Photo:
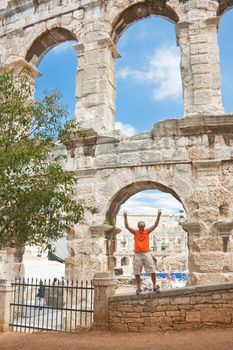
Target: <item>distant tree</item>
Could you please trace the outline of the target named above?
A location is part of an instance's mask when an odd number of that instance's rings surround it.
[[[75,123],[64,121],[67,116],[66,108],[60,102],[60,95],[57,91],[46,95],[40,100],[33,99],[33,90],[29,82],[27,70],[11,70],[0,74],[0,248],[15,247],[26,244],[39,246],[43,248],[49,248],[51,241],[59,238],[74,224],[79,222],[83,213],[82,205],[76,202],[74,195],[75,177],[71,174],[66,172],[61,165],[62,157],[56,154],[56,144],[62,141],[68,142],[70,133],[73,129]]]

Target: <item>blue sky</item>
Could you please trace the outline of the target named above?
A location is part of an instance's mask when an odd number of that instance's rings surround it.
[[[231,11],[226,12],[224,16],[222,17],[219,28],[218,38],[220,53],[221,80],[222,92],[222,96],[223,106],[226,112],[233,113],[233,97],[232,93],[233,71],[233,64],[232,66],[233,58],[233,42],[232,38],[233,26],[233,10],[229,10]]]
[[[175,31],[174,25],[167,20],[157,17],[152,17],[147,19],[136,22],[126,30],[118,41],[117,45],[122,57],[116,61],[117,89],[116,112],[115,120],[133,127],[130,133],[148,130],[159,120],[169,118],[180,118],[183,114],[183,104],[179,65],[179,49],[176,44]],[[63,101],[68,106],[71,120],[74,114],[75,98],[75,87],[77,64],[77,52],[72,48],[73,42],[67,42],[57,46],[44,56],[38,67],[43,76],[38,79],[36,93],[39,97],[43,91],[57,89],[63,93]],[[220,53],[223,104],[226,112],[233,112],[233,102],[231,90],[231,85],[233,78],[232,60],[233,56],[233,42],[229,35],[233,28],[233,11],[229,11],[223,17],[220,24],[218,36]]]
[[[176,44],[175,31],[174,25],[167,20],[157,17],[152,17],[147,19],[136,22],[125,31],[118,42],[117,47],[122,57],[116,62],[117,88],[116,113],[116,126],[130,136],[136,133],[150,130],[157,121],[168,118],[181,118],[183,114],[183,105],[181,83],[179,66],[180,58],[179,49]],[[44,90],[58,89],[63,95],[63,101],[68,107],[71,120],[74,114],[76,73],[78,64],[76,51],[72,48],[73,42],[66,42],[49,51],[40,62],[38,69],[44,75],[37,80],[36,97],[40,97]],[[220,55],[221,79],[223,105],[226,112],[233,112],[232,84],[233,80],[233,41],[230,34],[233,30],[233,10],[226,13],[221,19],[218,36]],[[157,207],[162,207],[165,211],[176,212],[181,208],[180,203],[170,195],[161,193],[158,198],[158,191],[144,191],[144,197],[141,192],[131,198],[124,204],[124,209],[141,211],[144,207],[150,213]]]

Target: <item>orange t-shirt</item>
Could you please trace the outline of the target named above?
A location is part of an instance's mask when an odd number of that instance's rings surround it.
[[[135,243],[135,247],[134,252],[137,253],[143,253],[148,252],[150,251],[149,244],[149,234],[148,229],[146,229],[142,232],[141,232],[138,230],[135,231],[134,237]]]

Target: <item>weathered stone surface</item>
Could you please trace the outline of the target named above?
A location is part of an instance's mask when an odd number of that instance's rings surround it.
[[[121,328],[119,324],[125,324],[122,329],[135,332],[154,331],[180,330],[185,329],[193,329],[211,327],[222,325],[229,327],[233,327],[233,303],[232,299],[233,293],[233,283],[228,284],[203,286],[195,287],[191,287],[175,290],[166,291],[166,292],[161,291],[160,295],[146,294],[140,296],[132,295],[128,295],[122,296],[116,295],[110,298],[110,311],[113,307],[119,311],[116,316],[112,318],[112,310],[109,315],[110,329],[117,330]],[[135,314],[133,310],[135,302],[139,302],[143,299],[145,303],[146,313]],[[160,311],[161,306],[165,308],[171,306],[172,303],[178,310]],[[122,308],[128,300],[128,308],[132,311],[127,313],[127,318]],[[171,300],[165,305],[160,306],[160,300],[167,300]],[[152,304],[155,299],[159,300],[158,304],[152,307]],[[132,298],[134,303],[130,305]],[[186,304],[189,300],[192,304]]]
[[[180,316],[180,311],[167,311],[166,314],[166,316],[171,317],[175,317]]]
[[[213,323],[222,323],[229,324],[231,321],[231,310],[227,308],[222,308],[224,309],[206,309],[201,311],[201,316],[202,322]]]
[[[95,329],[100,330],[104,330],[109,329],[109,307],[108,298],[115,293],[116,286],[115,275],[111,272],[104,272],[100,273],[96,273],[93,281],[94,289],[94,320],[93,325]],[[121,323],[121,319],[118,315],[118,317],[112,317],[112,322],[117,323]]]
[[[0,282],[0,332],[6,332],[10,330],[10,325],[9,327],[10,319],[10,308],[9,306],[12,299],[13,292],[13,288],[10,283],[5,280],[1,279]]]
[[[201,315],[200,311],[195,311],[191,310],[193,311],[189,310],[191,311],[186,311],[186,321],[189,322],[201,322]]]
[[[198,304],[207,303],[211,303],[213,299],[212,300],[212,295],[208,296],[204,295],[206,296],[197,296],[196,299],[196,303]]]
[[[92,279],[95,272],[113,269],[114,241],[116,233],[114,226],[120,206],[131,196],[141,190],[156,189],[171,193],[184,204],[188,221],[183,228],[187,231],[189,243],[189,258],[190,284],[200,284],[222,282],[232,280],[233,272],[233,241],[232,237],[233,191],[233,132],[232,115],[225,115],[222,106],[220,88],[219,53],[217,38],[219,15],[232,5],[208,0],[191,0],[186,4],[173,0],[169,0],[166,7],[157,6],[156,2],[136,0],[111,0],[104,3],[90,0],[68,0],[60,5],[54,0],[35,1],[31,0],[3,1],[0,5],[0,67],[5,69],[9,65],[30,65],[35,74],[38,62],[51,47],[66,40],[75,40],[79,43],[75,47],[79,61],[77,79],[75,119],[79,120],[81,127],[85,129],[85,139],[77,138],[73,151],[58,146],[58,150],[67,157],[63,164],[66,170],[76,174],[78,181],[76,188],[76,198],[87,207],[82,225],[75,227],[69,242],[69,256],[66,261],[66,274],[69,279],[83,278]],[[184,101],[184,118],[179,120],[170,120],[162,121],[155,125],[152,131],[140,134],[133,137],[126,137],[114,129],[115,102],[116,90],[115,61],[119,54],[116,48],[117,41],[123,31],[134,22],[152,15],[158,15],[167,18],[176,24],[177,41],[181,51],[181,71]],[[0,263],[0,271],[10,278],[21,275],[22,266],[13,254]],[[113,228],[107,231],[103,228],[106,222]],[[165,304],[160,304],[160,311],[164,311]]]
[[[190,304],[190,298],[188,297],[179,297],[177,298],[172,298],[170,301],[171,304]]]

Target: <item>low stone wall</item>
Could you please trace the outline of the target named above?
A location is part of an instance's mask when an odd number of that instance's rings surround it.
[[[229,327],[233,327],[233,283],[223,284],[223,285],[191,287],[167,291],[161,291],[159,295],[151,292],[139,296],[135,295],[129,295],[113,296],[109,298],[109,327],[111,331],[140,332],[151,332],[172,330],[191,329],[220,326]]]

